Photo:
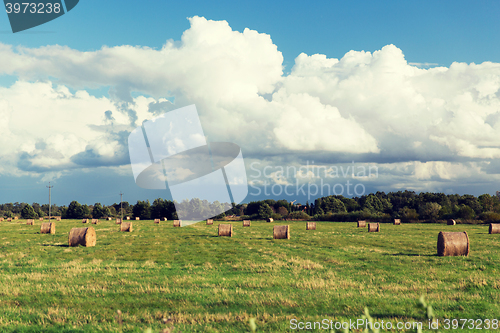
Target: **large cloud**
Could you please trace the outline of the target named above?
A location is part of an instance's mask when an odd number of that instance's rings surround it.
[[[20,81],[9,88],[0,88],[1,142],[5,149],[0,153],[2,172],[16,165],[16,171],[36,172],[62,170],[83,167],[127,164],[126,135],[134,128],[155,115],[193,103],[197,105],[205,132],[211,141],[230,141],[240,144],[247,156],[299,162],[311,155],[330,162],[343,157],[382,163],[411,163],[415,180],[427,173],[417,161],[456,164],[436,164],[431,168],[440,180],[449,177],[442,170],[459,164],[469,170],[476,170],[467,162],[477,160],[496,161],[500,156],[500,64],[492,63],[473,64],[453,63],[450,67],[420,68],[407,62],[402,51],[392,44],[374,52],[350,51],[342,59],[331,59],[323,55],[299,54],[289,75],[283,75],[283,57],[269,35],[246,29],[242,32],[233,31],[227,22],[194,17],[180,41],[169,41],[160,49],[135,46],[103,47],[100,51],[84,52],[60,46],[25,48],[0,44],[0,73],[19,76]],[[97,98],[88,94],[85,89],[111,86],[109,97]],[[133,98],[132,91],[145,95]],[[488,174],[494,173],[489,165]]]

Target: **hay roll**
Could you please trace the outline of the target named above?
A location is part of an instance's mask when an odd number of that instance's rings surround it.
[[[56,219],[56,221],[61,221],[61,216],[57,216]]]
[[[99,223],[99,219],[92,219],[92,224],[98,224]]]
[[[498,223],[490,223],[489,228],[489,234],[496,234],[500,233],[500,224]]]
[[[289,225],[278,225],[273,227],[273,238],[276,239],[290,239],[290,230]]]
[[[159,224],[160,224],[160,219],[154,219],[154,223]]]
[[[89,219],[82,219],[82,223],[89,223]]]
[[[456,221],[452,219],[448,219],[450,220],[447,220],[447,225],[456,225]]]
[[[132,232],[132,222],[123,222],[122,224],[121,222],[120,231],[123,232]]]
[[[43,234],[55,234],[55,223],[48,222],[46,223],[42,223],[41,226],[40,233]]]
[[[108,222],[109,221],[112,221],[112,217],[107,217]]]
[[[218,229],[218,236],[223,236],[232,237],[233,233],[233,225],[231,224],[219,224]]]
[[[181,220],[174,220],[173,222],[173,226],[176,227],[181,227]]]
[[[164,216],[163,221],[167,221],[169,220],[165,217]]]
[[[378,223],[369,223],[368,226],[368,232],[380,232],[380,224]]]
[[[364,220],[358,220],[357,225],[358,228],[361,227],[363,228],[366,227],[366,221]]]
[[[126,220],[130,220],[130,217],[128,216],[127,215]]]
[[[28,219],[27,221],[27,225],[34,225],[34,219]]]
[[[394,219],[393,224],[396,225],[401,225],[401,220],[399,219]]]
[[[140,220],[140,218],[139,217],[135,217],[135,220]]]
[[[316,230],[316,222],[307,222],[306,225],[306,230]]]
[[[207,219],[206,221],[206,225],[213,225],[213,219]]]
[[[121,224],[122,223],[122,219],[120,218],[116,218],[116,224]]]
[[[45,219],[43,218],[39,218],[39,221],[43,221]]]
[[[438,234],[437,251],[438,256],[468,256],[470,251],[470,245],[468,236],[466,232],[441,232]]]
[[[265,221],[269,222],[273,222],[274,221],[273,218],[269,218]]]
[[[12,218],[7,218],[7,221],[10,222],[12,221]]]
[[[250,227],[251,225],[251,221],[249,220],[244,220],[243,223],[243,227]]]
[[[1,219],[0,217],[0,222],[5,220],[4,219],[3,216]]]
[[[71,229],[69,236],[69,246],[76,246],[81,245],[87,247],[91,247],[96,245],[96,233],[93,227],[86,227],[82,228],[75,228]]]
[[[14,220],[17,220],[19,218],[16,216],[15,215]]]

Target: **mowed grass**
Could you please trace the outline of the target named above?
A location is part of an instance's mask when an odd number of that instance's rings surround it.
[[[418,299],[422,294],[433,307],[438,318],[496,319],[500,318],[499,235],[489,235],[487,225],[404,224],[400,226],[381,224],[381,233],[368,233],[366,228],[357,228],[355,223],[317,222],[317,230],[305,231],[305,222],[287,222],[291,228],[291,240],[272,240],[273,225],[284,224],[252,221],[251,227],[242,227],[242,222],[233,222],[234,237],[217,237],[217,220],[212,227],[201,223],[175,229],[170,221],[156,225],[151,221],[133,221],[133,233],[123,233],[114,221],[102,221],[97,225],[84,224],[75,220],[58,221],[55,235],[40,234],[40,220],[33,227],[22,221],[0,222],[0,332],[141,332],[150,327],[154,332],[173,327],[175,332],[249,332],[248,318],[256,318],[257,332],[290,332],[290,321],[355,320],[361,317],[365,305],[377,321],[427,321],[422,310],[417,307]],[[472,252],[469,257],[436,257],[436,247],[438,231],[468,231]],[[70,228],[93,226],[97,234],[97,247],[67,247]],[[121,326],[116,317],[117,309],[122,312]]]

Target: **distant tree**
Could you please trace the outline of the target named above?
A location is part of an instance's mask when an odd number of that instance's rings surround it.
[[[401,218],[404,221],[415,221],[419,219],[419,216],[415,209],[407,208],[409,207],[405,207],[401,209],[400,208],[399,214]]]
[[[145,201],[137,201],[137,202],[133,207],[133,216],[136,217],[140,217],[141,220],[146,220],[150,219],[150,204],[149,200]]]
[[[31,205],[29,204],[25,204],[21,212],[21,217],[25,219],[32,219],[36,217],[37,215],[35,211]]]
[[[106,214],[107,212],[107,208],[104,207],[100,204],[102,203],[95,203],[92,212],[92,217],[97,219],[105,217],[106,217],[110,214]]]
[[[287,208],[283,207],[285,206],[280,206],[278,209],[278,215],[279,213],[282,217],[286,217],[288,215],[288,211]]]
[[[463,203],[460,207],[458,214],[460,218],[467,219],[474,219],[476,216],[476,214],[474,210],[470,207],[464,204]]]
[[[270,218],[273,213],[273,212],[270,206],[266,203],[265,203],[260,206],[258,214],[260,219],[265,219]]]
[[[420,215],[425,218],[427,218],[433,221],[434,221],[439,217],[439,213],[441,209],[441,205],[435,202],[428,202],[420,208]]]
[[[80,219],[84,218],[91,213],[87,205],[82,206],[78,201],[72,201],[69,205],[67,210],[66,213],[66,218],[73,219]]]

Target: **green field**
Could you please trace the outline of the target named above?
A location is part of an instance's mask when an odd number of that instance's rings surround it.
[[[33,227],[22,221],[0,222],[0,332],[143,332],[150,327],[154,333],[166,329],[176,332],[249,332],[249,318],[255,318],[258,332],[292,332],[289,321],[296,318],[299,322],[328,320],[343,321],[360,319],[366,306],[377,321],[405,322],[416,321],[427,323],[424,311],[416,306],[422,294],[432,306],[441,323],[445,319],[500,319],[500,297],[499,260],[500,234],[489,235],[487,225],[404,224],[400,226],[381,224],[381,233],[368,233],[366,228],[356,228],[356,223],[318,222],[317,231],[305,231],[305,222],[287,222],[291,227],[291,240],[272,240],[272,227],[280,222],[268,223],[252,220],[252,227],[242,228],[242,222],[234,222],[234,237],[217,237],[217,220],[212,227],[202,223],[175,229],[170,221],[156,225],[151,221],[134,221],[133,233],[121,233],[114,221],[105,221],[93,226],[97,233],[97,247],[67,247],[70,228],[87,226],[76,220],[57,221],[56,235],[40,235],[40,220]],[[439,231],[468,231],[472,251],[469,257],[436,257],[436,244]],[[467,331],[439,329],[440,332]],[[117,309],[122,312],[121,318],[117,318]]]

